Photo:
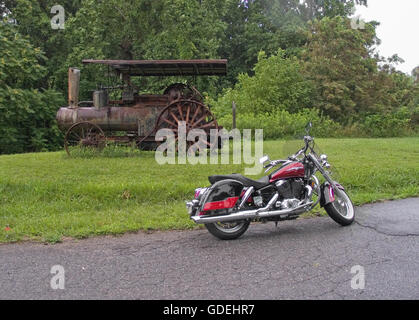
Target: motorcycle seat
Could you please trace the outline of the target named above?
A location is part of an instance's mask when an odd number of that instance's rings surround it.
[[[269,176],[265,176],[257,180],[253,180],[246,177],[240,174],[233,174],[229,175],[219,175],[209,176],[208,178],[210,183],[213,184],[220,181],[231,179],[231,180],[235,180],[240,182],[246,187],[254,186],[257,189],[259,189],[269,185]]]

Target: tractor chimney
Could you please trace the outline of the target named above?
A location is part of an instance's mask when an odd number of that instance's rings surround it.
[[[69,68],[68,75],[68,98],[69,106],[75,108],[79,107],[78,106],[79,93],[80,75],[80,70],[75,68]]]

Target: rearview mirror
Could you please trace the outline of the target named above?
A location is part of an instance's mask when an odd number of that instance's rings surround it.
[[[259,159],[259,163],[262,164],[266,162],[270,161],[269,156],[263,156],[263,157]]]

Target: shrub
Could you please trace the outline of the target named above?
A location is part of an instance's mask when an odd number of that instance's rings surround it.
[[[209,101],[219,117],[225,116],[231,112],[231,105],[234,100],[237,105],[239,113],[252,114],[270,114],[278,110],[285,110],[289,112],[296,112],[310,105],[310,99],[311,85],[309,81],[305,80],[300,71],[300,64],[296,57],[288,58],[285,57],[284,51],[279,50],[277,54],[267,58],[264,52],[260,52],[259,60],[254,69],[255,75],[251,76],[244,74],[239,75],[239,80],[235,88],[226,90],[222,96],[216,101]]]
[[[407,108],[403,107],[393,113],[379,114],[374,114],[366,116],[364,120],[360,125],[361,130],[369,136],[374,137],[394,137],[401,136],[409,134],[410,128],[409,124],[411,119],[412,114]]]
[[[297,113],[292,114],[285,110],[277,110],[271,113],[261,113],[257,114],[247,113],[237,115],[237,128],[241,130],[246,129],[264,129],[264,139],[270,139],[301,136],[305,133],[304,128],[310,120],[313,124],[312,135],[319,137],[329,137],[338,136],[341,127],[327,117],[321,115],[317,109],[304,109]],[[232,127],[232,114],[226,115],[219,119],[219,123],[230,131]]]

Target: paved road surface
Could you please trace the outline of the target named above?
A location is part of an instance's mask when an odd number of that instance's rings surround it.
[[[351,227],[342,228],[327,217],[300,220],[281,223],[277,229],[273,223],[252,225],[240,240],[226,242],[215,239],[205,230],[174,232],[139,233],[116,237],[101,237],[78,241],[72,240],[56,245],[29,243],[0,245],[0,299],[209,299],[419,299],[419,198],[363,206],[357,209],[357,221]],[[53,265],[62,265],[65,271],[65,290],[51,290],[50,281],[53,276],[50,272]],[[365,271],[365,289],[351,289],[351,267],[361,265]]]

